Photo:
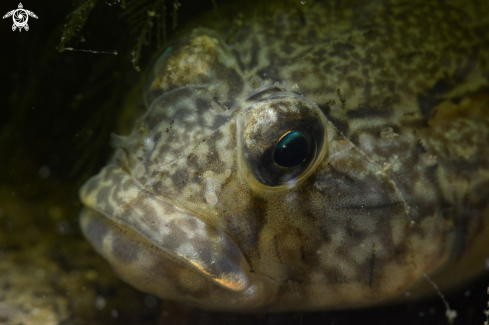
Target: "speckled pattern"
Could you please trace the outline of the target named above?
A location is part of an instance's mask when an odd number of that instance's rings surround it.
[[[113,136],[112,143],[116,150],[112,161],[82,187],[79,195],[86,206],[80,217],[82,229],[95,248],[108,260],[119,276],[139,289],[164,298],[193,303],[204,308],[250,312],[352,308],[397,299],[414,286],[428,287],[423,272],[434,278],[459,267],[456,279],[438,283],[444,287],[480,273],[489,254],[489,147],[489,10],[477,3],[427,1],[323,2],[310,1],[306,4],[271,5],[241,24],[239,28],[194,29],[189,35],[171,44],[153,65],[147,77],[144,99],[148,109],[128,136]],[[277,141],[288,131],[301,131],[309,143],[309,154],[301,165],[289,169],[278,166],[272,158]],[[469,263],[460,272],[460,263]]]

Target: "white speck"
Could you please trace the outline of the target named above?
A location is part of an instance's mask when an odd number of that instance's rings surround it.
[[[486,271],[489,271],[489,258],[487,259],[486,259],[485,263],[485,267]]]
[[[412,296],[411,295],[411,294],[408,290],[406,293],[405,291],[405,296],[408,297]]]
[[[39,176],[42,178],[46,178],[50,176],[51,171],[49,167],[47,166],[42,166],[39,170]]]
[[[225,177],[228,178],[231,174],[232,170],[231,172],[231,169],[226,169],[225,172]]]
[[[454,320],[457,316],[457,312],[454,310],[446,310],[445,316],[446,316],[449,323],[452,324]]]
[[[111,315],[113,318],[117,318],[118,316],[118,311],[114,309],[111,310]]]
[[[95,306],[98,310],[102,310],[105,306],[106,305],[106,301],[104,297],[101,296],[97,296],[95,300]]]
[[[218,198],[216,194],[212,192],[205,194],[205,199],[208,204],[212,206],[215,206],[217,204],[218,200]]]
[[[144,140],[144,144],[146,148],[148,151],[152,151],[154,147],[154,142],[150,137],[146,137]]]

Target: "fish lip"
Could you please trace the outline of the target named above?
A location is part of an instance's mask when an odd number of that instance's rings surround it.
[[[110,164],[102,169],[100,173],[88,180],[80,189],[80,199],[88,207],[103,215],[117,224],[123,225],[147,240],[156,247],[177,258],[204,275],[219,286],[235,292],[241,292],[249,288],[251,284],[248,276],[250,267],[240,249],[228,235],[195,214],[167,199],[147,190],[120,166],[114,164]]]

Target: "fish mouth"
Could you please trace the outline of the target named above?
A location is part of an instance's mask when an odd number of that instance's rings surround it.
[[[177,206],[172,202],[143,188],[126,172],[120,167],[114,164],[110,164],[102,169],[100,173],[88,180],[80,190],[80,199],[87,207],[80,213],[80,221],[84,234],[101,254],[106,257],[112,253],[114,246],[106,236],[110,228],[118,230],[110,232],[112,237],[129,237],[139,236],[163,252],[181,261],[191,268],[206,276],[209,280],[226,289],[235,292],[243,292],[251,286],[248,276],[249,265],[237,245],[226,234],[187,210]],[[110,221],[100,221],[101,217]]]

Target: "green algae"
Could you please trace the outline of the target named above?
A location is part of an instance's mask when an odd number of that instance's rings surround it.
[[[99,0],[88,0],[79,3],[75,10],[74,10],[67,16],[68,22],[64,27],[63,33],[61,37],[61,40],[57,47],[58,50],[62,52],[65,50],[65,45],[71,40],[75,33],[80,32],[85,24],[88,17],[91,12],[96,5]]]
[[[127,5],[125,0],[118,0],[114,5],[120,6],[123,10],[120,16],[127,24],[131,26],[132,32],[137,35],[135,43],[131,52],[131,61],[134,68],[138,71],[142,70],[139,66],[143,48],[150,45],[154,36],[158,48],[167,43],[167,21],[168,7],[172,8],[171,28],[174,32],[178,25],[178,12],[181,4],[178,0],[174,0],[171,4],[166,4],[166,0],[128,0]],[[73,48],[65,46],[76,36],[79,35],[86,23],[92,11],[97,4],[98,0],[85,0],[78,3],[76,9],[71,12],[67,17],[67,22],[64,26],[63,32],[57,48],[60,52]],[[213,5],[217,8],[217,4],[213,1]]]

